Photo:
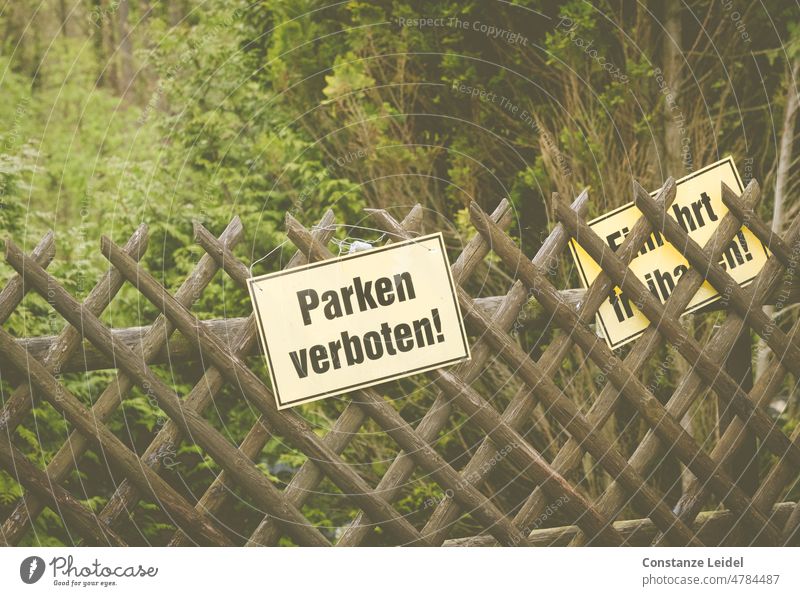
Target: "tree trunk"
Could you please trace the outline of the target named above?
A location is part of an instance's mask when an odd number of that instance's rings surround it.
[[[117,17],[119,40],[120,66],[120,74],[118,78],[118,93],[123,99],[128,98],[132,91],[133,80],[134,76],[133,45],[128,24],[129,16],[129,4],[128,0],[120,0],[117,10]]]
[[[118,82],[118,75],[116,61],[113,57],[116,50],[115,19],[108,18],[111,8],[108,0],[102,0],[100,4],[101,17],[99,21],[103,52],[103,60],[100,62],[106,64],[103,78],[106,84],[115,91],[119,89]]]
[[[664,156],[667,174],[679,178],[682,174],[681,141],[682,137],[680,122],[684,121],[683,116],[679,108],[681,95],[681,69],[683,60],[682,49],[682,28],[680,10],[680,3],[676,0],[668,0],[665,7],[664,31],[662,41],[662,54],[664,79],[669,87],[672,100],[668,100],[665,95],[664,112],[665,121],[664,136]]]
[[[794,59],[787,83],[786,102],[779,150],[774,198],[773,216],[771,226],[773,233],[780,235],[783,228],[785,202],[789,184],[790,170],[792,161],[793,145],[799,100],[796,85],[797,78],[800,73],[800,59]],[[768,362],[769,348],[761,338],[758,345],[755,374],[757,380],[766,368]],[[775,314],[774,306],[767,306],[764,312],[771,317]]]
[[[68,37],[69,35],[68,30],[69,14],[69,10],[65,0],[60,0],[59,5],[59,18],[61,25],[61,31],[63,36]]]
[[[662,41],[662,58],[664,79],[669,88],[669,94],[664,96],[664,161],[667,174],[676,178],[682,177],[684,171],[681,150],[681,122],[685,128],[685,122],[679,106],[681,86],[680,74],[683,59],[682,50],[682,28],[680,10],[680,3],[676,0],[668,0],[665,5],[664,26]],[[690,373],[689,366],[679,355],[675,360],[676,384]],[[681,485],[684,490],[691,485],[692,475],[685,466],[679,464],[681,471]],[[693,431],[692,412],[687,412],[681,423],[690,435]],[[684,320],[688,332],[694,335],[694,323],[692,315],[687,315]]]

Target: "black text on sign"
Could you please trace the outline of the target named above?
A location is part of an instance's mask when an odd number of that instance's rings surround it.
[[[248,283],[278,407],[285,408],[463,361],[469,358],[469,349],[441,233],[251,279]]]

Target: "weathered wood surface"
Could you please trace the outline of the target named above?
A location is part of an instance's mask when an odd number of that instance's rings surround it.
[[[573,310],[563,303],[543,272],[526,260],[521,259],[519,249],[488,220],[474,204],[471,210],[473,224],[483,234],[491,237],[494,249],[508,265],[516,267],[520,277],[533,291],[538,300],[552,312],[555,321],[570,332],[573,339],[598,366],[605,375],[648,423],[695,474],[714,486],[719,496],[748,521],[752,529],[763,530],[777,541],[777,529],[771,526],[767,517],[761,512],[754,509],[746,495],[733,483],[732,479],[711,460],[697,443],[666,410],[638,378],[577,316]],[[591,256],[604,266],[611,257],[617,270],[612,270],[611,277],[624,291],[634,277],[623,275],[626,268],[621,258],[606,250],[601,258],[598,242],[602,242],[569,207],[556,207],[559,218],[573,237],[579,236],[582,244],[587,241],[586,236],[592,233]],[[518,347],[497,337],[495,346],[513,357],[514,366],[529,367]],[[685,343],[690,341],[682,327],[674,321],[666,323],[662,317],[651,317],[659,325],[672,325],[677,336]],[[587,447],[585,439],[570,431],[583,448]],[[493,338],[492,328],[480,326],[488,338]],[[584,422],[592,441],[598,433],[591,433],[589,422]],[[625,479],[618,472],[611,475],[621,484]],[[640,296],[641,292],[629,292],[644,303],[648,300]],[[528,383],[532,385],[537,381],[534,375]],[[783,433],[775,433],[787,441]],[[520,368],[517,373],[521,375],[525,368]],[[467,312],[468,322],[472,312]],[[648,292],[649,298],[656,299]]]
[[[692,526],[698,538],[705,544],[715,544],[728,535],[739,519],[735,513],[728,511],[708,511],[698,515]],[[627,546],[648,546],[658,534],[657,529],[649,518],[619,521],[614,523],[615,529],[625,538]],[[579,535],[579,529],[575,526],[564,526],[560,527],[533,529],[528,538],[532,546],[546,547],[551,546],[567,546]],[[475,547],[498,546],[491,536],[479,536],[452,539],[445,542],[444,546],[463,547]],[[796,505],[793,501],[775,504],[772,514],[773,521],[778,525],[786,524]]]
[[[46,506],[58,510],[74,539],[89,544],[125,544],[115,527],[142,499],[158,503],[176,528],[169,544],[274,545],[285,535],[298,544],[327,546],[334,535],[310,524],[302,510],[325,479],[331,480],[360,513],[334,537],[337,545],[362,545],[378,526],[396,544],[442,545],[653,544],[786,544],[797,542],[800,505],[781,501],[800,470],[800,426],[787,437],[766,411],[787,374],[800,374],[799,325],[776,327],[760,308],[765,304],[785,305],[799,298],[795,264],[800,254],[800,218],[793,221],[784,237],[778,237],[754,215],[761,193],[753,181],[740,197],[723,187],[723,200],[730,210],[704,247],[694,244],[665,212],[675,195],[675,182],[669,179],[655,199],[634,183],[633,198],[644,214],[614,252],[583,222],[588,196],[584,191],[570,206],[554,196],[555,226],[533,259],[528,259],[504,231],[512,220],[511,205],[503,200],[490,216],[473,204],[469,214],[478,233],[465,244],[451,267],[455,283],[466,287],[492,252],[513,280],[505,295],[474,298],[459,286],[458,299],[473,340],[471,361],[425,374],[433,401],[420,420],[408,423],[377,387],[356,391],[323,437],[294,411],[277,411],[270,388],[248,368],[248,359],[259,352],[254,317],[201,321],[189,309],[218,270],[243,287],[251,272],[232,250],[244,231],[236,217],[219,238],[197,223],[194,236],[205,252],[173,296],[138,262],[147,244],[146,228],[139,228],[123,248],[103,237],[100,249],[112,266],[80,304],[46,270],[56,247],[51,233],[28,256],[8,241],[6,259],[17,272],[0,291],[0,324],[4,323],[30,291],[41,294],[66,323],[60,335],[16,339],[0,328],[0,378],[13,386],[0,411],[0,427],[13,431],[41,398],[63,413],[73,433],[43,469],[19,451],[8,432],[0,433],[0,466],[14,475],[27,492],[0,527],[3,542],[17,544]],[[692,266],[681,278],[664,305],[629,273],[628,265],[654,229],[678,246]],[[619,357],[593,331],[594,315],[616,285],[633,297],[654,324]],[[144,450],[135,454],[104,425],[136,385],[168,415]],[[98,514],[61,486],[89,448],[102,449],[118,486]],[[168,461],[183,441],[193,442],[223,470],[199,498],[188,500],[167,483]],[[740,289],[716,263],[743,224],[772,250],[772,256],[750,287]],[[397,445],[397,454],[375,488],[366,483],[345,455],[352,440],[369,422]],[[233,384],[260,415],[240,445],[234,445],[203,417],[225,384]],[[124,283],[130,283],[161,312],[150,326],[111,330],[98,318]],[[558,267],[570,238],[575,238],[604,269],[588,290],[557,290],[548,271]],[[679,316],[706,279],[725,296],[704,311],[724,309],[728,314],[703,346],[680,325]],[[580,352],[600,370],[597,395],[583,411],[554,382],[565,358]],[[337,227],[330,212],[311,230],[287,216],[287,235],[298,250],[287,267],[334,257],[327,245]],[[308,457],[282,491],[254,464],[270,437],[279,437]],[[655,387],[640,380],[665,344],[690,362],[689,372],[664,404],[654,397]],[[709,453],[679,422],[709,387],[723,405],[718,437]],[[499,451],[532,492],[520,506],[505,512],[488,495],[495,456]],[[444,494],[421,523],[413,524],[393,506],[418,474],[435,482]],[[665,454],[675,457],[694,474],[674,511],[649,481]],[[649,429],[643,440],[626,454],[602,430],[624,400]],[[436,450],[436,441],[458,416],[483,438],[457,468]],[[88,408],[60,384],[62,374],[116,368],[114,379]],[[496,360],[515,376],[516,393],[502,410],[478,391],[474,382]],[[265,513],[249,537],[236,535],[218,521],[234,493]],[[368,213],[390,242],[414,237],[423,229],[423,210],[417,205],[400,222],[383,209]],[[201,365],[199,379],[186,396],[179,396],[149,368],[177,362]],[[551,460],[533,447],[529,436],[539,411],[567,438]],[[610,476],[610,486],[594,503],[576,483],[587,455]],[[746,381],[750,331],[761,336],[774,355],[753,388]],[[537,357],[522,350],[514,332],[526,325],[557,328]],[[484,528],[482,536],[448,541],[454,524],[466,513]],[[763,480],[751,462],[755,437],[777,457]],[[556,502],[559,516],[576,525],[540,529]],[[620,522],[630,506],[646,518]],[[704,506],[726,503],[728,511],[702,512]]]
[[[706,383],[711,386],[718,395],[727,400],[739,418],[745,421],[775,454],[791,458],[795,465],[800,466],[800,448],[774,426],[771,420],[749,400],[748,396],[727,373],[721,370],[720,364],[709,357],[695,339],[689,336],[677,319],[665,316],[664,308],[658,300],[636,276],[626,274],[627,266],[589,227],[582,219],[563,202],[557,201],[555,206],[558,219],[566,225],[572,236],[578,238],[582,246],[603,268],[620,288],[629,295],[648,319],[659,328],[660,333],[674,345],[679,347],[681,355],[685,357],[696,373],[702,376]],[[741,294],[725,282],[720,282],[719,286],[733,295]],[[649,200],[643,200],[637,205],[648,210]],[[749,318],[760,323],[759,317],[753,313]],[[659,221],[664,222],[670,218],[661,216]],[[663,229],[672,229],[668,224]],[[789,367],[790,362],[783,360]]]
[[[61,361],[59,372],[63,374],[116,368],[114,361],[97,348],[88,342],[83,342],[79,349],[69,351]],[[155,365],[198,362],[201,358],[201,353],[196,344],[179,333],[172,333],[166,345],[159,345],[158,349],[148,362]],[[202,321],[203,325],[208,328],[209,332],[217,336],[231,348],[249,321],[249,317],[235,317],[226,319],[211,319]],[[111,329],[116,341],[137,352],[147,349],[146,337],[152,333],[153,324],[143,326]],[[56,343],[58,336],[38,336],[14,340],[33,357],[41,361]],[[477,297],[476,302],[489,312],[494,312],[502,302],[503,296]],[[583,290],[564,290],[565,300],[571,303],[578,303],[584,294]],[[261,354],[259,343],[255,342],[242,356],[253,356]],[[536,321],[543,316],[531,301],[530,320]]]
[[[66,442],[49,463],[46,470],[48,476],[55,482],[62,482],[89,446],[88,440],[79,433],[73,432]],[[97,399],[91,409],[93,415],[101,422],[106,422],[121,404],[123,398],[134,385],[133,378],[120,372],[114,381],[110,383]],[[33,498],[26,498],[9,517],[9,522],[3,525],[2,532],[9,540],[18,541],[27,529],[27,522],[41,513],[44,504]],[[176,296],[185,303],[190,303],[212,279],[216,270],[210,257],[204,257],[183,283]],[[124,279],[113,267],[83,302],[86,308],[93,308],[97,315],[106,306],[121,287]],[[141,338],[138,354],[147,362],[161,348],[174,329],[164,317],[159,317]],[[75,327],[68,326],[47,354],[58,354],[59,363],[70,354],[74,354],[82,341]],[[144,249],[145,229],[141,228],[128,242],[125,252],[133,257],[139,257]],[[235,218],[220,237],[233,245],[241,238],[243,230],[240,219]],[[110,527],[112,520],[104,519],[105,524]],[[49,355],[44,357],[45,365],[50,361]]]

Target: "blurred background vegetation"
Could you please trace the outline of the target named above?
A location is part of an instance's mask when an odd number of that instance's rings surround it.
[[[746,181],[757,178],[765,193],[759,213],[779,231],[797,215],[796,134],[799,10],[792,3],[719,1],[677,2],[493,0],[260,1],[226,0],[48,0],[5,3],[0,11],[0,231],[29,250],[48,228],[56,231],[57,256],[50,269],[76,297],[84,297],[107,265],[97,250],[101,233],[122,243],[141,221],[150,225],[152,239],[143,263],[174,291],[202,253],[192,242],[192,219],[219,233],[234,214],[243,218],[247,238],[236,251],[246,260],[257,260],[284,242],[283,223],[287,211],[310,226],[330,207],[341,222],[368,226],[364,207],[385,207],[400,218],[417,202],[426,208],[426,230],[444,230],[454,251],[473,234],[465,208],[473,199],[488,211],[508,196],[516,212],[512,233],[531,256],[552,226],[550,193],[572,196],[589,186],[592,216],[629,201],[632,179],[655,190],[669,174],[678,178],[730,153]],[[44,466],[65,439],[70,426],[48,405],[39,405],[15,433],[14,442]],[[139,451],[152,439],[159,413],[135,390],[111,425]],[[396,454],[396,446],[368,425],[345,454],[349,461],[372,462],[358,468],[374,486]],[[182,445],[177,468],[164,475],[182,492],[199,496],[219,470],[196,446]],[[115,487],[102,457],[90,451],[67,486],[99,511]],[[205,319],[248,314],[249,299],[220,274],[193,307]],[[5,326],[18,336],[55,335],[63,325],[44,300],[30,295]],[[303,512],[332,536],[355,515],[352,508],[327,481]],[[576,347],[556,380],[577,404],[591,404],[598,391],[595,370]],[[171,528],[157,508],[144,502],[119,529],[133,544],[161,543]],[[225,389],[209,418],[240,441],[256,417],[233,387]],[[127,286],[103,317],[116,328],[149,324],[157,311]],[[456,416],[436,445],[456,466],[462,465],[484,437]],[[281,485],[305,458],[275,437],[258,462]],[[427,519],[424,502],[442,491],[424,475],[409,483],[398,506],[418,525]],[[422,379],[411,379],[386,390],[405,397],[398,405],[407,420],[418,421],[431,399]],[[489,479],[504,510],[513,510],[532,489],[521,480],[501,490],[517,472],[503,461]],[[535,357],[554,337],[534,306],[520,320],[517,338]],[[566,438],[542,409],[528,428],[532,443],[550,460]],[[629,454],[647,428],[623,407],[604,430]],[[475,384],[501,408],[519,388],[497,363]],[[716,407],[710,394],[686,417],[686,427],[713,448]],[[57,515],[48,510],[25,540],[25,544],[72,544]],[[469,289],[475,295],[502,295],[511,283],[508,273],[495,265],[479,271]],[[113,375],[107,371],[64,377],[69,388],[90,404]],[[773,405],[773,414],[787,432],[797,423],[797,397],[791,377]],[[592,498],[601,494],[609,481],[589,457],[574,478]],[[655,479],[671,503],[681,495],[681,466],[667,459]],[[183,395],[200,376],[196,366],[176,362],[160,372]],[[238,500],[223,515],[235,531],[247,534],[262,516]],[[343,406],[338,399],[303,407],[301,414],[325,430]],[[8,474],[0,473],[0,514],[5,518],[23,492]],[[658,388],[665,401],[687,367],[664,351],[659,357],[674,363]],[[707,337],[724,313],[684,319],[698,337]],[[567,258],[555,280],[562,289],[579,285]],[[256,274],[276,269],[290,254],[284,249],[258,265]],[[450,535],[471,535],[480,529],[467,515]],[[795,310],[773,313],[781,327],[795,322]],[[753,338],[756,375],[767,360]],[[337,236],[377,237],[368,231],[343,230]],[[0,263],[0,279],[9,279],[12,270]],[[13,387],[1,379],[3,396]]]

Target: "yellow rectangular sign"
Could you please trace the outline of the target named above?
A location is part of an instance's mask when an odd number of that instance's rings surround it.
[[[442,235],[438,233],[419,238],[250,279],[248,284],[278,408],[285,408],[385,382],[469,359],[469,348]]]
[[[740,194],[744,188],[732,158],[728,157],[676,181],[676,199],[668,210],[668,214],[675,219],[694,241],[703,247],[711,236],[728,210],[721,200],[721,182]],[[653,233],[636,258],[631,261],[630,269],[663,304],[690,265],[677,249],[667,242],[660,233]],[[648,320],[619,289],[615,288],[597,312],[598,329],[613,350],[640,337],[649,324]],[[718,263],[742,286],[750,284],[769,257],[767,249],[746,227],[736,234]],[[590,227],[615,251],[642,215],[633,203],[629,203],[589,222]],[[583,284],[587,289],[600,273],[600,267],[573,239],[569,245]],[[684,313],[693,312],[719,299],[719,293],[706,281],[693,297]]]

